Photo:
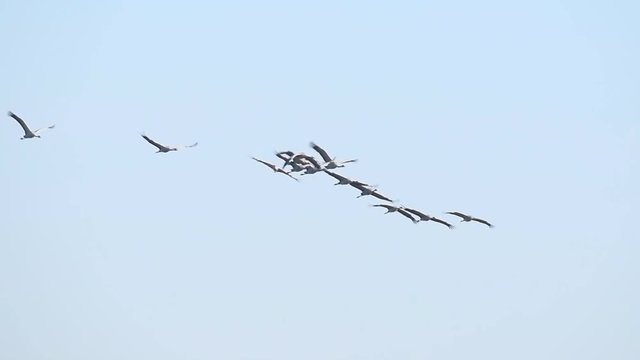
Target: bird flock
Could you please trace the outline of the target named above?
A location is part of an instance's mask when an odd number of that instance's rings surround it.
[[[385,214],[392,213],[396,213],[405,217],[415,224],[422,222],[432,221],[447,226],[450,230],[455,227],[447,221],[425,213],[419,210],[399,205],[395,205],[396,201],[382,194],[378,191],[377,187],[360,181],[348,178],[332,170],[339,168],[344,168],[346,164],[358,162],[354,159],[340,161],[335,158],[330,156],[325,150],[312,141],[309,146],[320,155],[321,160],[314,157],[303,152],[283,151],[276,152],[275,155],[284,162],[281,167],[269,162],[253,157],[252,159],[268,167],[275,173],[281,173],[296,181],[300,180],[292,174],[299,172],[300,176],[320,173],[324,173],[334,178],[338,181],[333,185],[348,185],[360,191],[359,197],[370,196],[387,202],[370,205],[372,207],[382,208],[386,210]],[[494,226],[486,220],[456,211],[449,211],[444,213],[459,217],[461,222],[468,222],[475,221],[486,225],[491,228]]]
[[[418,210],[400,205],[395,205],[396,202],[378,191],[377,187],[357,180],[350,179],[332,170],[343,168],[348,164],[357,162],[357,159],[343,160],[337,160],[329,155],[325,150],[313,142],[308,145],[320,155],[321,160],[303,152],[283,151],[276,152],[275,156],[284,162],[281,167],[252,156],[252,159],[268,167],[275,173],[281,173],[296,181],[301,180],[292,174],[298,172],[300,176],[321,173],[325,173],[338,181],[333,185],[348,185],[360,191],[358,197],[371,196],[387,203],[371,204],[370,207],[382,208],[386,210],[385,214],[396,213],[405,217],[415,224],[430,221],[436,222],[453,229],[453,225],[446,221]],[[55,124],[33,130],[31,130],[24,120],[9,110],[8,116],[15,120],[23,128],[24,136],[19,140],[41,138],[41,133],[49,129],[53,129]],[[155,153],[167,153],[178,150],[197,146],[198,142],[188,145],[163,145],[150,138],[143,133],[142,138],[158,149]],[[492,224],[483,219],[456,211],[448,211],[447,214],[459,217],[461,222],[469,222],[474,221],[492,228]]]

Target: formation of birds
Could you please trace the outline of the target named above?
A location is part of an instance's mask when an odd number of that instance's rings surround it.
[[[253,157],[252,159],[268,167],[275,173],[281,173],[296,181],[300,180],[292,174],[307,175],[322,173],[326,174],[338,180],[334,185],[348,185],[360,191],[358,197],[371,196],[386,202],[370,205],[371,207],[382,208],[386,210],[385,214],[392,213],[400,214],[415,223],[431,221],[439,223],[453,229],[453,225],[446,221],[418,210],[400,205],[395,205],[396,202],[378,191],[377,187],[357,180],[350,179],[332,170],[343,168],[348,164],[357,162],[357,159],[343,160],[339,161],[332,157],[322,148],[313,142],[309,142],[310,147],[320,155],[320,161],[314,157],[303,152],[281,151],[274,153],[278,158],[284,162],[281,167],[263,160]],[[17,121],[24,131],[24,136],[19,140],[39,138],[44,131],[55,128],[55,124],[33,130],[31,130],[23,119],[9,110],[8,116]],[[155,153],[165,153],[198,146],[198,141],[190,145],[171,146],[161,144],[141,133],[142,138],[158,149]],[[461,222],[469,222],[474,221],[492,227],[494,226],[486,220],[457,211],[448,211],[447,214],[459,217]]]
[[[360,191],[360,193],[357,197],[371,196],[386,202],[377,204],[369,205],[372,207],[382,208],[386,210],[385,214],[392,213],[396,213],[405,217],[415,224],[422,222],[433,221],[446,226],[450,229],[454,229],[453,225],[446,221],[425,213],[419,210],[399,205],[395,205],[396,202],[378,191],[377,187],[360,181],[348,178],[332,170],[340,168],[344,168],[346,164],[357,162],[357,159],[338,161],[335,157],[331,157],[326,151],[314,142],[310,142],[309,146],[320,155],[321,160],[314,157],[303,152],[284,151],[276,152],[275,155],[284,162],[281,167],[269,162],[253,157],[252,159],[268,167],[275,173],[281,173],[296,181],[300,180],[292,174],[308,175],[320,173],[324,173],[334,178],[338,181],[333,185],[348,185]],[[474,221],[493,227],[491,223],[483,219],[460,212],[454,211],[447,211],[446,214],[457,216],[461,219],[460,222],[469,222]]]

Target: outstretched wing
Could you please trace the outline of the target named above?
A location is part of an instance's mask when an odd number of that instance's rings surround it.
[[[278,167],[276,171],[282,173],[286,175],[294,180],[299,182],[299,179],[291,175],[290,172],[287,171],[283,169],[279,168]]]
[[[313,142],[310,142],[310,146],[317,152],[319,153],[324,161],[325,162],[330,162],[332,159],[324,149],[323,149]]]
[[[445,212],[448,214],[454,215],[459,217],[464,218],[468,217],[467,215],[459,212]]]
[[[374,191],[370,194],[373,196],[379,199],[384,200],[389,202],[393,202],[394,201],[390,199],[379,193],[375,191]]]
[[[285,151],[283,152],[276,152],[275,155],[282,160],[285,161],[289,160],[293,154],[293,152],[289,151]]]
[[[387,209],[389,212],[398,210],[398,208],[394,206],[386,204],[375,204],[370,206],[375,207],[381,207]]]
[[[324,172],[333,177],[341,182],[349,183],[351,180],[343,176],[325,169]]]
[[[490,227],[491,228],[495,227],[494,226],[485,220],[473,217],[472,218],[471,220],[474,221],[484,224]]]
[[[417,223],[418,221],[408,212],[403,209],[400,208],[396,211],[398,212],[404,216],[410,219],[413,223]]]
[[[429,216],[419,211],[414,209],[404,207],[406,208],[403,209],[417,216],[422,219],[429,219]]]
[[[356,182],[350,182],[349,185],[363,192],[368,191],[369,191],[362,183]]]
[[[26,135],[27,134],[31,133],[31,131],[23,120],[19,117],[10,111],[8,112],[8,116],[9,116],[18,122],[23,129]]]
[[[165,146],[154,141],[144,134],[140,135],[148,142],[156,147],[160,150],[167,150],[169,149]]]
[[[277,170],[277,167],[273,164],[267,162],[256,158],[254,157],[252,157],[252,159],[260,163],[261,163],[275,171]]]
[[[194,144],[183,146],[186,148],[190,148],[194,147],[198,145],[198,142],[195,142]]]
[[[378,187],[377,185],[372,185],[355,180],[351,181],[352,184],[357,184],[361,186],[373,188],[374,189]]]
[[[443,220],[433,217],[431,217],[430,220],[440,223],[446,226],[450,229],[454,228],[454,226],[447,222]]]
[[[53,124],[49,126],[48,127],[36,129],[36,130],[32,132],[35,134],[37,134],[38,133],[46,130],[55,128],[55,124]]]

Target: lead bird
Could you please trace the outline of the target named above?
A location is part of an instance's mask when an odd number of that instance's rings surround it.
[[[33,131],[31,131],[29,127],[26,124],[23,119],[22,119],[10,111],[9,110],[8,115],[8,116],[12,118],[18,122],[23,129],[25,133],[25,135],[24,136],[20,138],[20,140],[34,138],[41,138],[41,136],[37,134],[48,129],[52,129],[56,126],[53,124],[44,128],[40,128]]]
[[[414,209],[404,207],[404,211],[405,210],[415,215],[419,218],[419,221],[432,221],[440,223],[446,226],[450,229],[452,229],[455,227],[449,223],[445,221],[419,211]]]
[[[386,210],[385,214],[396,212],[397,212],[411,220],[414,224],[416,224],[420,221],[416,219],[405,209],[401,207],[385,204],[376,204],[370,206],[375,207],[381,207],[386,209],[387,211]]]
[[[193,144],[184,146],[166,146],[156,142],[144,134],[140,135],[148,142],[159,149],[155,152],[157,153],[167,153],[171,151],[176,151],[183,148],[190,148],[194,147],[198,145],[198,141]]]
[[[259,159],[252,157],[252,159],[260,163],[261,163],[270,168],[276,173],[282,173],[293,179],[297,181],[299,181],[298,179],[294,177],[287,171],[275,165]]]
[[[326,169],[333,169],[341,167],[344,167],[344,164],[349,163],[356,162],[358,159],[354,159],[342,161],[336,161],[335,158],[331,158],[326,151],[319,146],[313,142],[310,142],[310,147],[320,154],[324,162],[323,167]]]
[[[454,215],[460,217],[461,219],[460,223],[461,222],[466,222],[475,221],[486,225],[490,227],[491,228],[495,227],[487,221],[479,218],[462,213],[458,212],[445,212],[448,214]]]

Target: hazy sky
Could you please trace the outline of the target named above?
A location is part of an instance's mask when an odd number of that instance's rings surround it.
[[[111,1],[0,1],[0,80],[0,110],[16,112],[34,128],[57,124],[40,139],[22,140],[19,124],[3,114],[0,123],[0,358],[4,360],[263,359],[283,360],[318,359],[638,359],[640,355],[639,229],[640,175],[640,4],[636,1],[300,1]],[[335,157],[360,159],[339,173],[379,186],[380,191],[403,204],[457,222],[454,231],[432,222],[418,224],[369,206],[378,202],[321,174],[305,176],[299,184],[250,160],[251,155],[275,162],[274,150],[312,151],[308,141],[315,141]],[[160,155],[138,135],[143,132],[166,144],[200,143],[196,148]],[[494,222],[493,230],[479,223],[461,223],[443,211],[464,211]]]

